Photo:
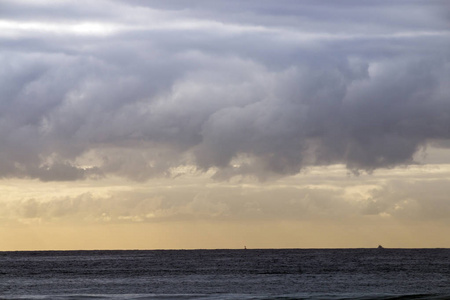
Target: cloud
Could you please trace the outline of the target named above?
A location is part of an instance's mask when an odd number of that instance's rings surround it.
[[[157,192],[141,191],[124,191],[112,192],[106,196],[96,196],[91,193],[84,193],[74,196],[68,196],[56,197],[44,200],[32,198],[0,203],[2,210],[2,222],[16,222],[29,223],[34,222],[59,224],[68,222],[85,223],[153,223],[158,222],[196,220],[217,221],[228,221],[299,220],[307,220],[314,218],[338,219],[350,215],[353,209],[343,201],[343,193],[320,188],[279,188],[273,187],[269,189],[260,188],[250,191],[237,187],[219,187],[211,188],[201,191],[197,188],[187,187],[182,187],[175,190],[161,190]]]
[[[321,174],[321,183],[305,184],[306,181],[314,182],[314,178],[307,176],[307,180],[284,181],[280,184],[228,184],[214,185],[194,184],[171,186],[161,185],[151,188],[112,190],[102,196],[88,191],[73,195],[33,198],[26,197],[12,201],[0,201],[0,217],[2,224],[21,223],[27,224],[35,222],[43,224],[105,224],[180,222],[192,221],[225,222],[248,222],[285,221],[304,222],[321,220],[335,224],[341,224],[351,220],[358,220],[363,223],[368,222],[428,223],[447,224],[450,207],[448,200],[448,170],[442,174],[437,170],[420,175],[425,170],[419,169],[418,176],[400,176],[396,179],[387,179],[381,176],[369,176],[356,183],[352,180],[340,183],[342,176],[327,181]],[[429,191],[433,191],[432,198]]]
[[[264,178],[296,174],[308,166],[342,163],[354,172],[414,163],[413,156],[431,141],[446,141],[450,138],[449,51],[448,9],[445,2],[424,3],[419,1],[399,2],[378,1],[374,3],[346,1],[338,6],[330,0],[312,3],[257,1],[229,1],[222,3],[203,1],[163,3],[159,2],[101,1],[101,5],[70,1],[56,4],[48,2],[24,6],[23,2],[4,1],[2,7],[0,63],[0,176],[38,178],[42,180],[77,180],[92,176],[116,175],[141,181],[156,176],[169,176],[179,166],[194,165],[200,170],[217,170],[215,178],[227,178],[237,175],[249,175]]]
[[[345,175],[349,171],[342,165],[309,168],[309,172],[269,182],[260,182],[256,179],[234,178],[226,182],[216,182],[206,174],[195,174],[174,178],[155,178],[148,185],[137,182],[125,182],[120,178],[105,178],[80,182],[40,182],[33,180],[26,181],[13,179],[5,180],[1,190],[0,211],[0,223],[5,225],[22,224],[60,225],[117,224],[155,224],[203,222],[229,224],[236,223],[251,224],[269,222],[326,223],[338,226],[345,224],[388,224],[433,224],[447,226],[450,209],[448,201],[448,182],[450,165],[413,166],[406,168],[399,167],[388,170],[377,170],[372,174],[363,174],[357,177]]]
[[[448,193],[448,180],[438,180],[408,183],[409,182],[394,181],[375,189],[371,192],[372,196],[368,198],[363,207],[362,212],[368,215],[375,215],[390,216],[403,221],[414,220],[418,221],[446,222],[450,209],[450,205],[446,196]],[[429,191],[433,191],[432,198]]]

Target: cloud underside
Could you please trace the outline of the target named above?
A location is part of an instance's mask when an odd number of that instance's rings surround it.
[[[412,156],[432,142],[445,147],[450,135],[450,41],[448,5],[443,2],[428,3],[368,4],[343,3],[353,11],[335,10],[332,4],[318,5],[286,1],[291,10],[275,10],[272,4],[264,2],[231,2],[223,7],[205,6],[185,8],[183,3],[160,4],[149,2],[147,7],[137,7],[134,2],[100,1],[108,7],[108,13],[93,4],[85,7],[70,1],[54,6],[42,4],[25,9],[23,4],[5,1],[2,15],[0,42],[0,177],[37,178],[44,181],[84,179],[88,177],[113,175],[138,180],[171,175],[187,167],[202,171],[215,170],[215,178],[224,179],[239,175],[266,178],[296,174],[306,167],[341,163],[354,172],[414,163]],[[410,17],[400,14],[403,8],[417,13]],[[72,21],[66,8],[81,16]]]

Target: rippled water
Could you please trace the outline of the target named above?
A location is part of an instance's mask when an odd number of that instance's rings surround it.
[[[214,299],[403,299],[450,299],[450,249],[285,249],[261,250],[175,250],[153,251],[78,251],[0,252],[0,299]]]

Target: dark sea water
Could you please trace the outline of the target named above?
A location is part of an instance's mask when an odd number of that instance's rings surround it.
[[[0,299],[450,299],[450,249],[272,249],[256,250],[172,250],[150,251],[52,251],[30,252],[0,252]]]

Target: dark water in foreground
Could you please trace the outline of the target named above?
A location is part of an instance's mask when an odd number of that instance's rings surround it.
[[[84,251],[0,252],[0,299],[450,299],[450,249],[296,249],[259,250],[183,250],[149,251]]]

